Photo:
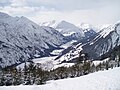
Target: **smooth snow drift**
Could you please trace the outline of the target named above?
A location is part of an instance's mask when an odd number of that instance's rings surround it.
[[[87,75],[75,78],[64,79],[60,80],[46,82],[48,83],[44,85],[40,85],[26,86],[21,85],[19,86],[4,86],[0,87],[0,90],[120,90],[120,68],[114,68],[114,69],[106,71],[101,71]]]

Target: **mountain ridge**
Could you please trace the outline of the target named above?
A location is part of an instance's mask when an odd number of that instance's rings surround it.
[[[0,66],[3,67],[9,66],[11,65],[20,63],[24,61],[28,61],[37,56],[41,57],[44,56],[50,55],[49,49],[50,51],[52,50],[59,47],[60,45],[65,43],[66,41],[64,36],[54,29],[49,27],[41,27],[28,19],[25,17],[18,18],[14,17],[12,17],[4,13],[0,13],[1,14],[0,16],[6,16],[3,18],[4,17],[0,17],[0,49]]]

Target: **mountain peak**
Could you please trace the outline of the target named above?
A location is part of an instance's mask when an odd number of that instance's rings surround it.
[[[61,23],[70,23],[64,20],[62,20]]]
[[[1,12],[0,13],[0,18],[6,18],[10,17],[8,14]]]
[[[66,29],[71,28],[75,28],[73,29],[77,28],[75,25],[64,20],[62,20],[57,26],[56,28],[59,29],[64,27]]]
[[[56,28],[57,26],[61,21],[53,20],[52,21],[42,22],[41,21],[40,26],[47,26],[51,27]]]

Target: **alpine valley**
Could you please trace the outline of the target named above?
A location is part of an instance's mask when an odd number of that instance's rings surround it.
[[[33,62],[34,63],[41,63],[42,67],[45,69],[52,69],[63,66],[68,66],[72,65],[77,62],[77,58],[79,58],[80,54],[83,53],[88,54],[88,59],[91,60],[102,60],[106,58],[109,58],[114,49],[118,48],[120,44],[120,22],[116,22],[115,24],[104,27],[102,25],[102,29],[98,29],[88,24],[84,24],[84,23],[78,26],[73,24],[66,21],[59,21],[59,22],[54,20],[49,22],[45,22],[38,24],[37,24],[25,17],[14,17],[10,16],[7,14],[0,12],[0,68],[3,68],[13,66],[21,67],[25,63]]]

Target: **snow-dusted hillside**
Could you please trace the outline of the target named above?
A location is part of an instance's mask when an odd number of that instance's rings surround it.
[[[105,71],[101,71],[87,75],[75,78],[70,78],[64,79],[53,81],[48,81],[47,84],[43,85],[34,85],[28,86],[30,85],[24,86],[25,85],[15,86],[4,86],[0,87],[0,90],[24,90],[22,89],[29,90],[120,90],[120,68],[116,68],[109,70]]]
[[[10,66],[11,65],[20,63],[26,61],[31,60],[32,58],[44,56],[50,55],[50,51],[65,43],[66,41],[64,36],[54,29],[50,27],[41,27],[28,19],[24,17],[12,17],[4,13],[0,13],[0,67]]]

